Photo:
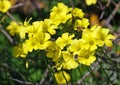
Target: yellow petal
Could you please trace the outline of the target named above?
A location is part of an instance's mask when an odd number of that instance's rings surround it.
[[[111,46],[113,45],[111,40],[105,40],[105,45],[109,47],[113,47]]]
[[[89,5],[96,4],[97,0],[86,0],[86,4]]]
[[[70,80],[70,75],[65,71],[60,71],[58,72],[57,72],[54,74],[57,82],[59,85],[61,84],[65,84],[69,82]],[[67,81],[67,82],[66,83],[66,81]]]
[[[11,5],[10,1],[6,0],[2,0],[0,3],[0,11],[4,13],[8,11],[10,9]]]
[[[79,63],[89,66],[91,65],[89,64],[92,64],[96,59],[96,57],[91,55],[90,54],[89,58],[79,57]]]

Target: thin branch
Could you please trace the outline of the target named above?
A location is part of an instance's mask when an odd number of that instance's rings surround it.
[[[11,68],[13,67],[11,67],[6,63],[2,63],[1,66],[6,68],[12,72],[18,73],[20,77],[23,77],[21,78],[25,79],[23,74],[22,73],[17,71],[17,70]]]
[[[30,82],[25,82],[14,78],[10,77],[10,79],[17,82],[21,84],[32,85],[34,84]]]
[[[113,32],[113,27],[110,23],[106,26],[110,29],[110,32]]]
[[[90,72],[87,72],[79,81],[78,80],[76,84],[81,85],[82,83],[85,78],[91,75]],[[99,62],[96,62],[92,67],[92,68],[90,69],[95,70],[96,67],[98,66]]]
[[[17,20],[8,12],[6,14],[14,21],[18,24],[19,24]]]
[[[103,11],[102,12],[100,16],[100,19],[102,19],[104,14],[105,14],[105,9],[110,5],[111,1],[112,0],[107,0],[107,2],[105,6],[102,6],[102,5],[99,0],[98,4],[101,6],[97,8],[99,8]]]
[[[115,1],[113,0],[111,0],[112,4],[115,5],[116,5]]]
[[[12,44],[13,43],[13,39],[12,38],[3,28],[1,24],[0,25],[0,30],[6,37],[10,42]]]
[[[40,82],[40,83],[38,84],[43,85],[43,83],[44,83],[47,76],[48,76],[49,70],[49,68],[48,70],[49,66],[48,64],[48,68],[45,70],[44,76]]]
[[[15,9],[24,5],[24,3],[20,3],[18,4],[13,6],[9,9]]]
[[[108,26],[110,22],[118,11],[120,7],[120,2],[118,2],[115,6],[114,10],[112,12],[108,17],[106,20],[106,23],[103,25]]]
[[[103,10],[100,16],[100,19],[102,19],[105,13]]]

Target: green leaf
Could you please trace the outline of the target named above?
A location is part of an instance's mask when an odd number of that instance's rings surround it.
[[[39,81],[39,79],[40,81],[43,76],[41,70],[39,70],[31,69],[32,73],[30,75],[29,80],[35,82]]]

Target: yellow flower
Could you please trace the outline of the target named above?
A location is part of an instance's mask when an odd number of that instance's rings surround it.
[[[98,3],[97,2],[97,0],[85,0],[87,5],[90,5]]]
[[[74,34],[70,35],[68,34],[70,33],[64,33],[63,32],[62,37],[58,37],[57,41],[56,39],[56,43],[59,47],[63,48],[67,45],[71,43],[72,39],[75,35]]]
[[[24,24],[25,28],[27,26],[29,26],[29,24],[32,19],[31,17],[30,19],[26,20],[28,19],[25,19]]]
[[[69,74],[65,71],[61,71],[57,72],[54,74],[57,82],[59,84],[57,85],[61,84],[59,85],[65,84],[70,82],[70,78],[71,79]]]
[[[83,49],[79,51],[78,56],[78,62],[85,65],[90,66],[90,64],[92,64],[96,59],[96,57],[94,55],[95,51],[91,51],[88,49],[89,50]]]
[[[37,49],[42,50],[43,50],[47,48],[50,43],[49,38],[50,40],[50,35],[48,33],[44,33],[40,32],[41,33],[34,34],[34,36],[29,38],[29,39],[26,40],[23,44],[23,48],[25,52],[32,52],[34,48],[34,50],[39,50]]]
[[[94,25],[94,27],[93,25],[91,29],[93,32],[93,36],[96,40],[97,45],[99,46],[103,46],[104,44],[109,47],[110,47],[114,44],[112,44],[112,39],[115,39],[115,35],[114,37],[113,35],[109,33],[110,30],[106,28],[102,28],[101,26]]]
[[[44,21],[36,21],[31,24],[33,25],[27,25],[26,29],[26,33],[28,33],[29,38],[33,36],[39,32],[42,32],[43,22]]]
[[[94,55],[95,51],[90,51],[89,46],[90,45],[84,44],[86,43],[82,40],[73,40],[69,48],[67,49],[72,53],[74,60],[77,60],[75,61],[85,65],[89,65],[88,66],[96,60],[96,57]]]
[[[35,33],[34,37],[31,38],[31,41],[35,43],[35,47],[34,45],[35,49],[34,47],[35,50],[39,49],[42,50],[47,48],[50,42],[49,39],[50,39],[50,35],[47,33],[40,32],[36,34]]]
[[[52,67],[55,68],[58,70],[64,69],[68,70],[77,68],[79,64],[78,65],[78,61],[77,63],[76,60],[72,54],[68,51],[61,51],[61,53],[59,57],[60,58],[57,58],[55,62],[55,66]]]
[[[76,20],[74,26],[74,30],[79,30],[77,31],[84,29],[82,28],[87,28],[89,24],[89,20],[86,18],[82,18],[82,20],[78,19]]]
[[[71,44],[68,49],[70,52],[77,53],[82,49],[82,45],[80,40],[75,39],[73,40],[72,40]]]
[[[14,36],[14,35],[19,33],[19,25],[14,21],[13,21],[9,24],[11,25],[8,25],[6,29],[7,29],[12,36]]]
[[[80,40],[84,41],[83,47],[84,46],[85,47],[86,45],[88,49],[89,46],[89,50],[92,51],[93,51],[97,49],[97,45],[96,40],[93,36],[93,32],[89,29],[84,29],[82,35],[82,39]]]
[[[49,58],[52,58],[54,62],[57,61],[58,58],[60,58],[61,50],[61,49],[55,42],[51,42],[48,47],[47,47],[45,51],[47,52],[46,56]]]
[[[74,60],[76,60],[73,55],[66,51],[63,51],[62,53],[64,62],[62,63],[62,67],[63,69],[67,69],[68,70],[77,68],[79,64]]]
[[[13,21],[9,24],[11,25],[8,25],[6,29],[7,29],[12,36],[16,35],[14,34],[19,34],[19,35],[21,39],[25,39],[26,32],[26,28],[28,27],[22,26],[24,25],[20,22],[18,23],[14,21]]]
[[[44,32],[48,32],[53,35],[56,33],[55,29],[57,29],[57,26],[54,25],[52,20],[48,19],[45,19],[43,23],[43,29],[42,27],[43,31]]]
[[[83,18],[85,14],[84,13],[82,10],[83,9],[76,8],[72,9],[74,8],[69,8],[69,9],[72,13],[72,14],[76,19],[76,17],[81,18]]]
[[[92,55],[89,55],[88,58],[83,57],[79,57],[78,59],[79,63],[89,66],[96,60],[96,57]]]
[[[20,57],[25,58],[28,53],[27,51],[26,53],[23,47],[23,44],[19,44],[19,45],[14,47],[13,51],[13,55],[16,57]]]
[[[26,33],[26,27],[24,26],[20,26],[18,27],[19,31],[19,35],[21,39],[25,39]]]
[[[54,6],[51,10],[50,16],[52,17],[52,16],[60,14],[67,14],[69,11],[67,6],[63,3],[57,3],[57,6]]]
[[[27,32],[29,37],[30,37],[39,32],[43,32],[44,33],[48,32],[53,35],[54,34],[56,33],[55,29],[58,28],[53,24],[52,20],[48,19],[43,20],[45,21],[36,21],[31,24],[33,25],[27,25],[26,30]]]
[[[4,13],[5,13],[10,9],[11,5],[10,1],[6,0],[0,0],[0,11]]]
[[[58,3],[57,6],[54,6],[51,11],[50,16],[50,18],[56,26],[57,26],[62,23],[64,23],[69,19],[73,16],[72,15],[67,13],[69,13],[69,8],[63,3]]]
[[[25,52],[32,52],[34,48],[35,49],[37,50],[39,48],[35,45],[37,44],[34,39],[28,39],[30,40],[26,40],[23,44],[23,48]]]
[[[66,21],[70,19],[71,17],[72,19],[72,15],[71,14],[61,13],[63,14],[59,14],[51,16],[50,18],[56,26],[57,26],[62,23],[66,23]]]

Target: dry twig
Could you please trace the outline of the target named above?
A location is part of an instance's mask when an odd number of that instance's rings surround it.
[[[106,20],[105,26],[109,26],[108,25],[115,15],[118,11],[120,7],[120,2],[118,2],[115,7],[111,14],[109,16]]]
[[[109,27],[110,26],[110,22],[118,11],[120,7],[120,0],[115,6],[115,7],[112,12],[105,21],[104,27],[105,26]],[[112,30],[112,29],[111,28],[111,30]]]
[[[15,18],[8,12],[6,14],[14,21],[18,24],[19,24]]]
[[[17,82],[21,84],[32,85],[34,84],[30,82],[26,82],[16,79],[11,77],[10,79]]]
[[[3,28],[1,24],[0,25],[0,30],[6,37],[10,42],[12,44],[13,43],[13,39],[12,38]]]
[[[44,76],[40,82],[40,83],[38,84],[43,85],[43,83],[44,83],[46,78],[48,75],[50,66],[48,64],[48,67],[45,71]]]
[[[24,3],[20,3],[18,4],[13,6],[9,9],[15,9],[24,5]]]

